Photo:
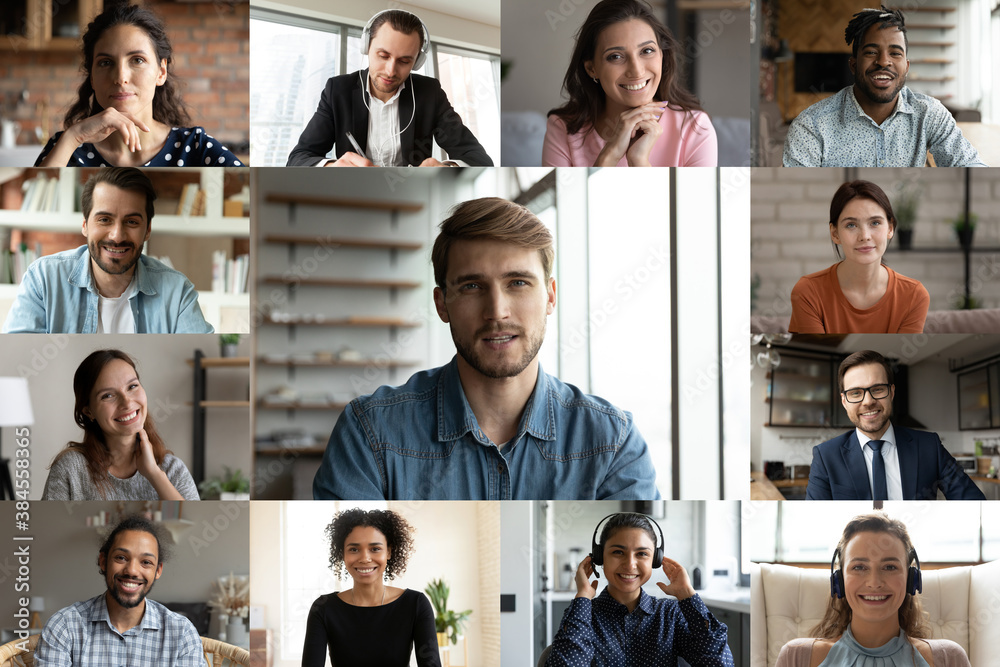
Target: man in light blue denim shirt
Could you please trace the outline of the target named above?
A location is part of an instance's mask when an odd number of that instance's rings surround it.
[[[185,276],[156,260],[142,255],[142,245],[150,237],[155,191],[147,176],[135,168],[111,168],[97,171],[84,186],[81,201],[84,218],[82,229],[87,245],[39,258],[25,272],[14,303],[3,326],[3,333],[211,333],[215,330],[204,320],[195,288]]]
[[[866,9],[854,15],[845,32],[846,41],[853,48],[849,64],[855,79],[855,84],[807,108],[792,122],[784,145],[783,165],[813,167],[924,167],[928,151],[940,167],[985,166],[975,148],[966,140],[951,114],[939,100],[910,90],[905,85],[908,69],[906,29],[902,12],[884,7],[880,10]]]
[[[659,499],[649,449],[627,412],[544,373],[537,358],[556,299],[556,284],[551,272],[554,255],[550,231],[528,209],[500,198],[484,198],[461,203],[442,224],[432,252],[435,277],[434,301],[439,317],[449,324],[458,353],[448,365],[413,375],[403,387],[382,387],[370,395],[353,400],[338,419],[312,487],[315,499],[430,499],[479,500],[518,499]]]

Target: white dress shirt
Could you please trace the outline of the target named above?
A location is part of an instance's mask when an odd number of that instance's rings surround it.
[[[887,431],[878,439],[884,441],[881,450],[885,466],[887,487],[887,500],[903,500],[898,451],[895,440],[894,428],[890,422]],[[873,474],[872,470],[874,451],[868,444],[872,439],[856,428],[856,432],[867,466],[869,486],[873,491]],[[871,496],[874,497],[874,490]]]

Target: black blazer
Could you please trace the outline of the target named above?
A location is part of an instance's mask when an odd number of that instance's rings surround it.
[[[943,446],[935,433],[894,426],[904,500],[936,500],[939,488],[949,500],[986,500],[984,495]],[[869,500],[873,498],[864,456],[855,429],[814,447],[806,498],[813,500]]]
[[[416,101],[416,110],[413,121],[401,135],[401,152],[408,164],[416,166],[432,154],[432,140],[436,140],[452,160],[461,160],[472,166],[493,166],[493,162],[483,148],[452,107],[438,81],[434,78],[411,74],[406,85],[413,90],[403,90],[399,98],[399,116],[401,129],[409,123]],[[359,72],[333,77],[328,80],[317,109],[288,158],[287,166],[315,166],[335,144],[337,157],[347,152],[356,152],[347,137],[349,130],[364,151],[368,153],[367,143],[369,114],[363,96],[362,81],[367,85],[368,69]]]

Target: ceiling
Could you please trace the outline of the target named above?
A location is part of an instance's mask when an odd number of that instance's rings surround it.
[[[473,1],[465,0],[406,0],[405,4],[408,8],[428,10],[458,17],[492,26],[500,27],[500,0],[477,0]]]
[[[933,335],[852,334],[838,337],[822,336],[795,335],[789,345],[799,347],[811,347],[827,351],[834,350],[845,353],[866,349],[874,349],[886,356],[895,358],[909,365],[925,361],[947,363],[951,360],[957,365],[966,365],[1000,353],[1000,336],[984,334],[937,334]]]

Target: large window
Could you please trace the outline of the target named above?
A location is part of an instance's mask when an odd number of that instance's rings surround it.
[[[732,345],[721,331],[724,324],[740,332],[747,316],[733,303],[744,303],[745,255],[746,234],[732,231],[748,228],[749,178],[737,183],[718,170],[651,170],[519,168],[483,172],[475,185],[476,196],[498,192],[529,207],[553,230],[556,246],[557,306],[539,357],[544,367],[564,381],[630,412],[652,455],[660,491],[665,497],[715,499],[745,494],[745,471],[748,465],[744,428],[723,429],[723,413],[737,416],[746,412],[746,372],[729,359]],[[743,391],[724,391],[724,387],[742,382]],[[672,271],[689,282],[673,285]],[[734,311],[723,316],[724,303]],[[723,266],[725,257],[735,266]]]
[[[359,70],[367,65],[367,60],[361,52],[361,28],[252,8],[251,13],[251,164],[255,166],[283,166],[302,131],[316,110],[325,83],[330,77]],[[499,56],[432,43],[431,56],[421,69],[414,69],[414,73],[437,77],[455,109],[495,162],[499,163],[500,141],[499,98]],[[435,158],[446,159],[443,151],[436,147]]]
[[[744,504],[744,546],[751,560],[761,562],[807,563],[828,564],[845,526],[853,517],[872,511],[872,501],[828,503],[786,502],[753,502]],[[979,563],[1000,558],[1000,511],[990,503],[907,502],[884,502],[884,510],[890,517],[901,520],[905,524],[922,563]]]

